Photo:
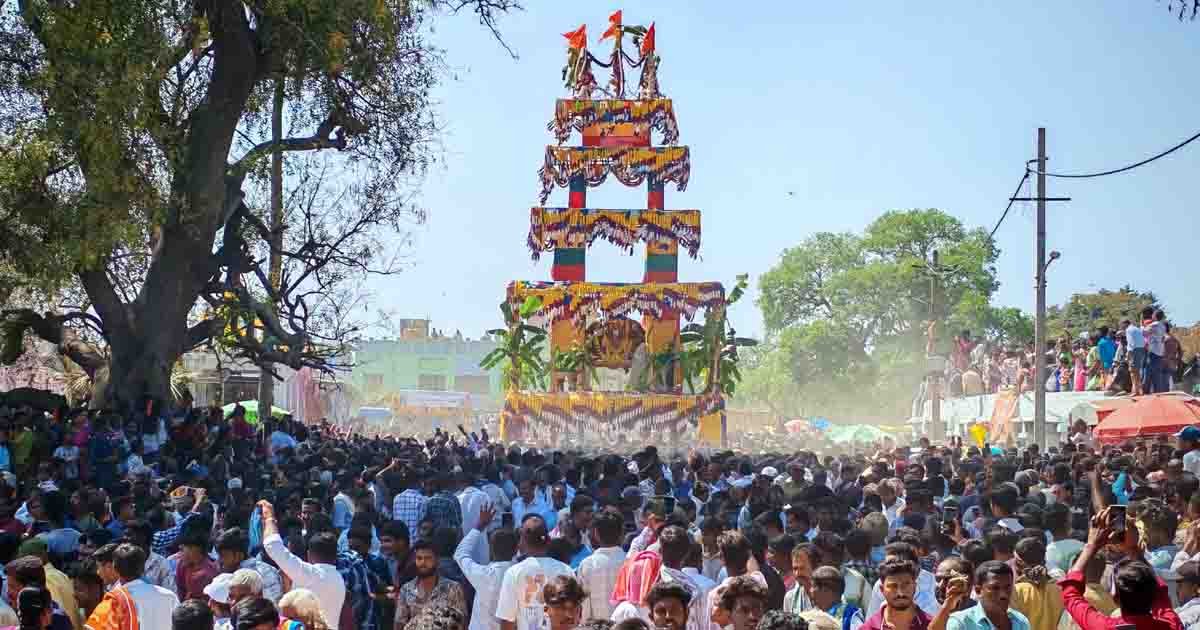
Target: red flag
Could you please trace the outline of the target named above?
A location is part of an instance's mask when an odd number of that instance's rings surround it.
[[[622,10],[618,10],[609,16],[609,27],[601,37],[601,41],[610,37],[616,37],[621,33],[622,19]]]
[[[653,53],[655,50],[655,25],[653,22],[644,35],[641,44],[641,53],[643,57]]]
[[[587,47],[586,24],[580,26],[577,30],[562,34],[568,41],[568,47],[572,49],[583,49]]]

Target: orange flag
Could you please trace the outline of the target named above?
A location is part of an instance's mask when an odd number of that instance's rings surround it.
[[[641,44],[641,51],[642,56],[647,56],[655,51],[655,25],[653,21],[643,37]]]
[[[619,35],[622,24],[622,10],[618,10],[609,16],[609,27],[601,37],[601,41],[610,37],[615,37]]]
[[[587,47],[586,24],[580,26],[577,30],[562,34],[568,41],[568,47],[572,49],[583,49]]]

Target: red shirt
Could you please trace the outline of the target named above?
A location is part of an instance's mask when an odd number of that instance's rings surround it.
[[[909,630],[926,630],[932,621],[932,617],[921,609],[914,600],[911,605],[915,611],[915,615],[909,627]],[[876,613],[869,618],[860,626],[859,630],[884,630],[884,614],[888,607],[885,603]]]
[[[207,558],[202,562],[195,565],[189,565],[181,559],[176,569],[176,586],[181,602],[190,599],[206,599],[203,590],[219,572],[214,562]]]
[[[233,419],[230,424],[232,433],[235,438],[244,439],[252,438],[254,435],[254,429],[247,421],[240,417]]]
[[[1167,586],[1160,578],[1156,578],[1157,586],[1151,606],[1151,613],[1147,615],[1122,614],[1119,618],[1105,615],[1090,605],[1084,596],[1085,580],[1083,573],[1079,571],[1071,571],[1058,582],[1061,589],[1065,610],[1080,627],[1089,630],[1113,630],[1122,625],[1133,625],[1138,630],[1183,630],[1182,623],[1171,604]]]

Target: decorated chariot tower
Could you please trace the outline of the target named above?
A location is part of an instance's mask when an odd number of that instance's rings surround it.
[[[540,175],[542,205],[552,198],[556,188],[567,188],[565,207],[538,206],[531,209],[527,244],[535,260],[545,252],[554,256],[550,281],[512,281],[507,290],[505,311],[511,335],[548,335],[550,352],[544,391],[531,387],[518,373],[529,366],[508,366],[518,374],[510,380],[501,421],[506,440],[532,439],[552,443],[567,439],[607,443],[665,443],[699,439],[718,444],[724,439],[724,402],[719,379],[725,324],[726,292],[719,282],[683,283],[678,281],[680,250],[695,258],[701,242],[701,212],[694,209],[667,209],[665,191],[669,184],[683,192],[690,178],[690,149],[680,144],[673,102],[660,92],[657,74],[660,60],[655,50],[655,26],[626,26],[617,10],[599,41],[612,43],[612,53],[602,60],[588,50],[586,26],[565,34],[568,52],[563,74],[569,96],[558,100],[549,127],[557,142],[546,148]],[[629,251],[644,243],[646,264],[640,282],[600,283],[588,281],[587,251],[598,238]],[[646,186],[645,208],[603,209],[588,207],[588,189],[605,183],[611,177],[627,187]],[[600,368],[619,371],[626,381],[620,391],[595,391],[595,375]],[[681,319],[691,322],[700,310],[706,312],[705,325],[691,324],[683,329],[685,342],[690,334],[695,343],[681,344]],[[607,68],[610,78],[605,87],[599,87],[593,71]],[[626,86],[625,67],[641,72],[636,85]]]

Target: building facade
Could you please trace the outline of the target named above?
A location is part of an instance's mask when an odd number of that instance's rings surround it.
[[[365,341],[358,345],[354,357],[354,367],[350,376],[351,383],[367,400],[391,393],[417,390],[431,392],[456,392],[469,394],[472,406],[477,410],[498,409],[501,403],[501,378],[499,370],[485,371],[479,367],[480,361],[498,345],[491,338],[467,339],[459,335],[443,336],[432,330],[427,336],[410,333],[403,338]],[[418,325],[409,330],[421,330]]]

